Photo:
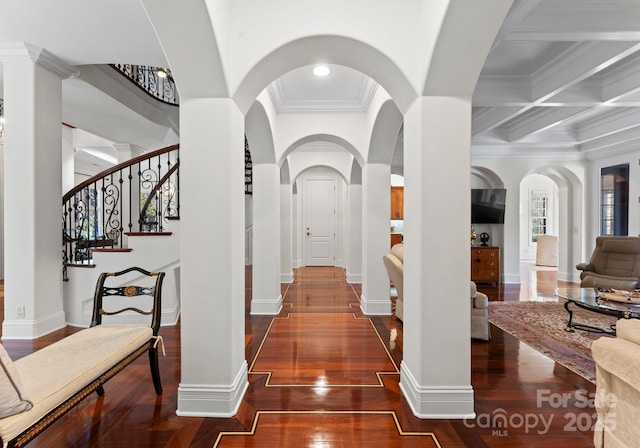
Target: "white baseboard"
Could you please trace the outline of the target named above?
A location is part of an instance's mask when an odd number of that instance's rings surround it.
[[[350,283],[362,283],[362,274],[360,273],[354,273],[347,271],[346,275],[347,277],[347,282]]]
[[[382,302],[376,302],[368,301],[364,295],[361,295],[361,301],[360,305],[362,312],[366,315],[385,315],[389,316],[392,315],[391,300],[386,300]]]
[[[248,387],[248,366],[246,361],[244,361],[233,383],[229,385],[197,384],[185,384],[181,383],[178,388],[178,408],[176,412],[177,416],[200,417],[208,417],[229,418],[234,416],[237,412]]]
[[[475,418],[474,405],[474,394],[472,386],[420,386],[415,379],[404,362],[401,365],[401,370],[400,387],[412,410],[415,416],[422,419],[470,419]]]
[[[25,339],[29,340],[38,338],[57,330],[65,327],[66,325],[64,312],[60,311],[51,315],[35,320],[18,319],[14,320],[4,320],[2,327],[2,339]]]
[[[268,300],[258,299],[252,298],[251,303],[251,315],[278,315],[282,307],[282,295],[280,295],[274,300]]]
[[[520,274],[516,274],[507,274],[503,275],[502,283],[516,284],[520,284],[521,282]]]
[[[282,283],[286,283],[288,284],[293,283],[294,279],[293,271],[288,273],[281,273],[281,277],[280,282]]]

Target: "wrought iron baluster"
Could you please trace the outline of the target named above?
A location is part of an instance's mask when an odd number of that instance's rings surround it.
[[[131,232],[133,225],[133,210],[138,209],[139,226],[146,223],[140,219],[146,216],[156,219],[160,217],[165,220],[170,216],[176,216],[179,209],[179,202],[175,202],[178,192],[179,167],[178,144],[134,159],[109,169],[78,185],[63,197],[62,211],[63,225],[63,279],[67,279],[66,265],[75,263],[88,264],[92,262],[91,248],[118,245],[123,246],[124,227],[128,227]],[[133,184],[136,168],[138,175],[138,193],[144,193],[148,202],[146,210],[142,205],[139,195],[136,200]],[[153,231],[164,228],[162,221],[148,222],[144,231]],[[123,204],[125,183],[127,176],[129,183],[128,205]],[[129,207],[129,223],[124,222],[125,207]],[[136,208],[132,201],[139,203]],[[161,168],[166,165],[166,172]]]
[[[131,164],[128,168],[128,179],[129,183],[128,187],[129,191],[129,213],[128,228],[128,232],[132,232],[133,223],[132,222],[133,216],[132,212],[133,208],[132,200],[133,196],[132,169]],[[123,243],[122,236],[121,237],[120,244],[122,247]]]
[[[179,98],[175,82],[172,76],[170,69],[148,66],[143,66],[127,64],[111,64],[112,67],[135,84],[142,90],[158,100],[170,105],[179,106]],[[159,73],[164,73],[165,77],[160,77]]]

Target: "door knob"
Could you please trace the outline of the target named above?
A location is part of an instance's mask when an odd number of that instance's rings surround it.
[[[310,236],[311,234],[308,230],[306,233],[307,236]]]

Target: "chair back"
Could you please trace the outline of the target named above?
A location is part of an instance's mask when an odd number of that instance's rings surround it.
[[[398,300],[403,301],[403,264],[401,260],[392,254],[385,254],[383,257],[383,261],[391,282],[393,283],[397,291],[398,295]]]
[[[132,267],[121,271],[112,273],[106,272],[101,273],[97,281],[93,303],[93,311],[91,327],[102,324],[102,315],[114,315],[122,313],[126,311],[133,311],[139,314],[152,316],[150,326],[153,330],[153,334],[157,336],[160,327],[161,307],[161,297],[162,285],[165,274],[164,272],[150,272],[138,267]],[[113,310],[105,310],[103,306],[104,298],[114,296],[127,298],[131,298],[144,295],[152,297],[153,300],[151,310],[142,310],[136,307],[130,306]],[[104,284],[107,278],[120,276],[134,271],[139,273],[146,277],[156,278],[153,286],[144,286],[129,284],[121,286],[108,286]]]
[[[598,236],[596,239],[596,246],[592,255],[590,262],[594,267],[594,272],[605,275],[620,277],[640,277],[640,237],[620,236]]]

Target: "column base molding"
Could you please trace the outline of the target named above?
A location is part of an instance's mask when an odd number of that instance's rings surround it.
[[[347,277],[347,282],[350,283],[362,283],[362,274],[360,273],[355,273],[347,271],[346,275]]]
[[[361,295],[361,309],[365,315],[392,315],[391,301],[389,296],[389,299],[382,302],[372,301],[368,301],[364,295]]]
[[[281,294],[274,300],[264,300],[256,299],[252,298],[251,305],[251,315],[278,315],[282,308],[282,296]]]
[[[281,280],[280,278],[281,283],[285,283],[288,284],[293,283],[294,279],[294,275],[293,272],[289,272],[287,273],[281,273]]]
[[[178,388],[178,408],[176,412],[177,416],[198,417],[206,417],[229,418],[235,416],[248,387],[248,366],[246,361],[244,361],[232,385],[185,384],[181,383]]]
[[[400,387],[412,410],[415,416],[422,419],[471,419],[475,418],[474,406],[474,394],[472,386],[423,386],[419,385],[404,362],[401,365]]]

